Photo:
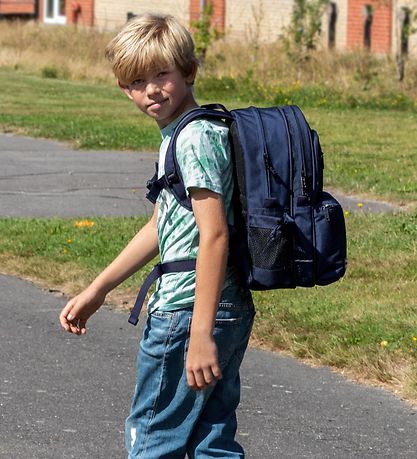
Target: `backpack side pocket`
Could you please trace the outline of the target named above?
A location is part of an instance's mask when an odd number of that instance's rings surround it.
[[[347,259],[346,238],[346,230],[343,210],[339,202],[328,193],[323,192],[320,201],[314,210],[315,236],[316,284],[321,285],[326,285],[336,281],[342,277],[346,270]]]
[[[259,214],[251,214],[248,219],[248,247],[251,264],[251,273],[249,281],[249,288],[256,290],[292,287],[293,281],[293,238],[290,224],[281,216],[275,216]]]

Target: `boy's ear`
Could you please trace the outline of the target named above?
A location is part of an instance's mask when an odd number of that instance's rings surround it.
[[[128,98],[132,100],[131,92],[130,89],[129,85],[124,84],[119,81],[121,80],[117,80],[118,85],[121,90],[125,93]]]
[[[194,85],[194,83],[196,76],[198,67],[197,64],[194,63],[192,69],[190,73],[186,78],[186,82],[191,85]]]

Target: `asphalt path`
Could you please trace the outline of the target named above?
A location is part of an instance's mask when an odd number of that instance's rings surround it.
[[[147,215],[152,212],[151,204],[144,198],[146,182],[153,174],[157,157],[156,153],[101,151],[84,151],[74,150],[65,144],[48,140],[41,140],[7,134],[0,134],[0,216],[15,217],[48,217],[59,216],[66,217],[89,216],[124,216]],[[336,191],[332,191],[345,210],[356,212],[392,212],[400,209],[388,203],[366,200],[359,197],[342,195]]]
[[[66,298],[38,288],[27,281],[0,275],[0,328],[1,350],[0,373],[0,459],[123,458],[123,427],[134,386],[136,352],[143,322],[136,328],[127,323],[127,313],[103,307],[91,318],[89,331],[85,337],[73,336],[60,330],[57,319]],[[237,438],[244,445],[249,459],[307,458],[394,458],[417,458],[417,411],[391,394],[381,389],[351,383],[324,367],[313,368],[281,355],[250,348],[245,358],[242,369],[242,400],[238,411],[239,425]]]
[[[49,459],[74,458],[123,459],[123,423],[128,412],[135,379],[135,358],[143,322],[136,328],[127,323],[127,313],[105,306],[90,320],[90,333],[80,338],[61,332],[56,318],[66,299],[56,293],[41,289],[27,281],[0,275],[0,353],[0,459],[30,458]],[[312,368],[286,356],[250,348],[242,366],[242,401],[238,412],[239,426],[237,437],[244,446],[249,459],[306,458],[417,458],[417,410],[391,393],[381,389],[352,383],[325,367]],[[27,216],[48,217],[53,216],[134,215],[151,212],[142,198],[144,180],[151,174],[155,153],[86,152],[75,151],[59,143],[0,134],[0,216],[16,217]],[[352,211],[393,211],[393,207],[362,201],[363,207],[357,208],[358,198],[348,198]]]

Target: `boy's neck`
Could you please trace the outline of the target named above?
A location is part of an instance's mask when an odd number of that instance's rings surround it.
[[[198,108],[198,105],[191,90],[189,95],[178,108],[171,118],[167,120],[157,120],[157,123],[160,129],[164,128],[170,124],[176,119],[177,119],[183,114],[195,108]]]
[[[164,139],[171,136],[173,132],[176,127],[186,115],[188,112],[195,108],[198,108],[197,104],[195,107],[192,107],[184,111],[174,119],[167,124],[163,127],[160,127],[160,132],[162,139]]]

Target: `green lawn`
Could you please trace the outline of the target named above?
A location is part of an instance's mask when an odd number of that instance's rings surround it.
[[[254,330],[256,342],[270,348],[285,350],[296,356],[341,368],[365,379],[397,386],[402,394],[417,400],[417,213],[411,211],[396,215],[347,215],[349,268],[345,278],[332,286],[311,289],[281,290],[255,294],[258,312]],[[68,141],[80,148],[92,149],[157,150],[161,136],[154,122],[144,117],[116,87],[40,78],[4,69],[0,71],[0,129]],[[347,192],[364,194],[413,206],[417,203],[417,114],[415,110],[372,110],[363,108],[347,109],[308,106],[303,108],[311,124],[320,134],[325,155],[325,177],[327,185]],[[109,262],[144,223],[144,218],[94,218],[94,225],[77,227],[74,220],[58,219],[46,220],[0,219],[0,261],[2,271],[34,279],[51,288],[58,288],[71,295],[79,291]],[[112,298],[131,300],[148,268],[118,288]],[[251,104],[226,99],[218,100],[231,108]]]
[[[404,395],[417,399],[417,237],[417,215],[377,216],[351,214],[347,216],[349,266],[345,278],[331,286],[303,289],[269,291],[255,294],[257,313],[254,332],[255,340],[269,348],[285,350],[298,357],[348,370],[365,379],[399,385]],[[107,265],[145,222],[145,218],[93,218],[94,226],[76,227],[75,220],[59,219],[0,219],[0,260],[3,270],[37,280],[51,288],[58,288],[70,295],[76,293]],[[116,292],[117,298],[132,299],[150,266],[119,287]]]
[[[0,95],[0,129],[23,132],[29,135],[53,138],[73,142],[78,148],[93,149],[157,150],[160,140],[160,135],[155,123],[141,114],[116,86],[95,85],[78,82],[41,78],[2,69],[0,73],[0,84],[2,88]],[[402,110],[338,109],[306,107],[304,110],[312,126],[320,133],[326,160],[325,178],[327,185],[349,192],[366,194],[405,204],[417,201],[417,112]],[[248,105],[242,102],[219,100],[231,108]],[[206,101],[200,97],[200,102]]]

